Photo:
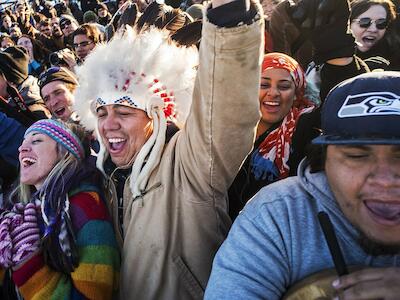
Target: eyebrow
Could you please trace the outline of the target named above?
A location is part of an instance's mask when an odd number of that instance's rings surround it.
[[[113,109],[114,107],[114,109],[123,108],[131,108],[125,105],[115,104],[114,105]]]
[[[374,146],[372,145],[343,145],[343,148],[352,150],[350,149],[365,151],[372,151],[372,150],[371,146]],[[392,145],[391,152],[400,152],[400,145]]]
[[[63,89],[59,87],[60,88],[56,88],[56,89],[51,92],[54,93],[61,91],[65,91]]]
[[[288,79],[280,79],[279,82],[290,82],[291,84],[292,80]],[[271,78],[269,77],[262,76],[261,79],[267,80],[271,80]]]
[[[45,135],[43,133],[39,132],[33,132],[31,136],[34,137],[32,136],[41,135]]]
[[[355,149],[367,151],[370,150],[370,146],[366,145],[343,145],[343,148],[348,149]]]

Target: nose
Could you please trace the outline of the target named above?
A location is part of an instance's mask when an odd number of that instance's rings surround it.
[[[50,96],[49,95],[49,99],[45,102],[47,103],[45,103],[48,108],[52,111],[57,104],[58,103],[57,98],[58,97]]]
[[[276,97],[280,95],[280,92],[278,88],[276,87],[270,86],[267,90],[267,96],[272,97]]]
[[[369,178],[368,179],[370,184],[380,186],[386,188],[395,186],[400,187],[400,171],[399,164],[395,163],[388,159],[378,159],[375,163],[374,167],[371,169]]]
[[[21,145],[18,149],[19,153],[28,152],[30,149],[28,142],[25,140],[24,140]]]
[[[103,118],[100,122],[102,123],[98,124],[105,130],[111,131],[112,130],[116,130],[120,129],[120,125],[117,119],[113,113],[112,112],[103,117]]]
[[[371,25],[366,29],[369,31],[374,32],[378,31],[378,27],[377,29],[376,24],[375,22],[371,22]]]

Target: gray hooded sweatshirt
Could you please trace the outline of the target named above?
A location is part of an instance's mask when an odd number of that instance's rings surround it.
[[[220,248],[214,260],[211,276],[206,290],[205,299],[280,299],[287,291],[294,284],[314,273],[334,267],[332,259],[317,218],[318,212],[324,211],[329,215],[332,222],[347,265],[378,267],[400,266],[400,256],[372,256],[365,253],[357,242],[359,233],[345,217],[339,207],[330,189],[324,172],[310,173],[308,168],[303,161],[299,168],[298,176],[285,179],[265,187],[249,201],[233,225],[227,239]]]

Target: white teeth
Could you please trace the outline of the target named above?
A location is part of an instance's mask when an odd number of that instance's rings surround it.
[[[34,163],[38,160],[32,158],[26,157],[22,159],[22,162],[29,162]]]
[[[370,36],[366,36],[365,38],[364,36],[364,40],[371,41],[373,41],[377,38]]]
[[[112,138],[108,139],[109,143],[118,143],[126,141],[124,140],[126,139],[118,138]]]
[[[264,101],[263,104],[269,105],[272,106],[279,106],[279,103],[277,102]]]
[[[37,162],[37,160],[33,158],[26,157],[22,159],[22,162],[24,166],[29,166]]]

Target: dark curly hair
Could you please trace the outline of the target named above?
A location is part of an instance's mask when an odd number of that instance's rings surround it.
[[[350,4],[351,11],[350,14],[350,21],[352,21],[365,12],[372,6],[377,5],[381,5],[385,9],[387,13],[387,18],[390,25],[396,18],[396,8],[392,1],[390,0],[353,0]]]

